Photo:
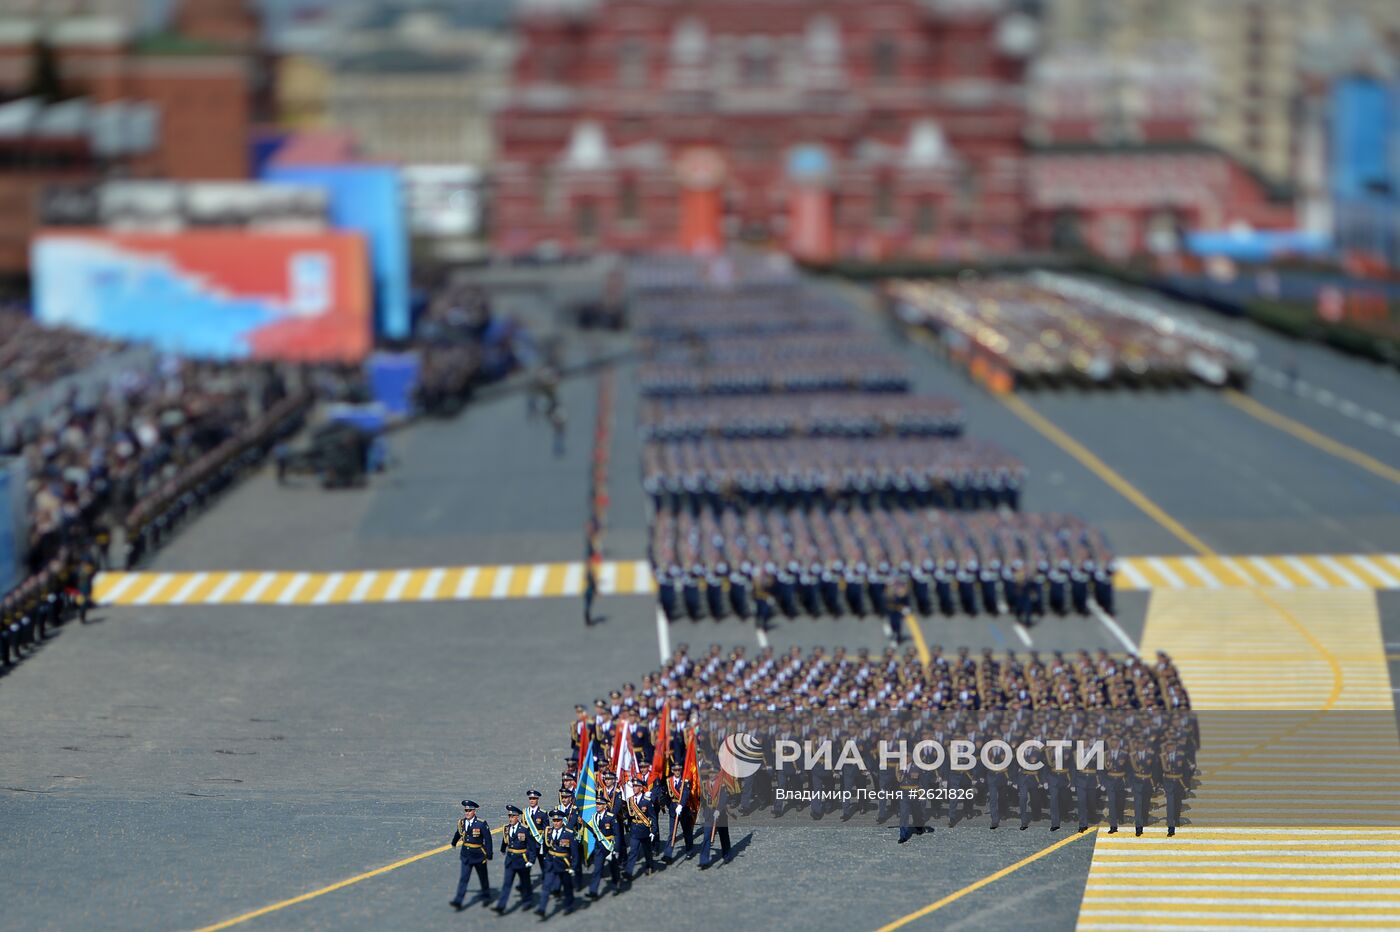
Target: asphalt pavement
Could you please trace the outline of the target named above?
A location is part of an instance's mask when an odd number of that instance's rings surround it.
[[[477,798],[492,825],[533,786],[552,796],[567,747],[570,709],[656,667],[659,653],[655,602],[636,596],[600,599],[601,624],[585,629],[578,600],[554,599],[318,606],[158,606],[102,609],[88,626],[71,625],[0,683],[0,892],[6,928],[195,928],[242,915],[439,847],[449,841],[462,797]],[[548,426],[527,420],[524,395],[509,388],[488,392],[455,420],[419,422],[392,437],[396,467],[361,490],[328,493],[311,486],[281,487],[264,471],[189,526],[154,561],[154,570],[347,570],[581,559],[598,374],[567,379],[562,392],[570,418],[565,456],[555,458]],[[1038,394],[1023,399],[1220,553],[1400,551],[1400,495],[1393,485],[1249,416],[1211,391]],[[1054,840],[1042,822],[1029,831],[941,830],[897,847],[894,830],[786,823],[753,829],[734,862],[703,874],[685,861],[550,926],[699,929],[726,922],[775,928],[874,928],[922,908],[1038,851]],[[998,440],[1031,465],[1026,508],[1075,512],[1104,527],[1122,554],[1177,554],[1191,549],[1007,406],[916,345],[907,346],[921,389],[958,395],[967,403],[970,435]],[[458,856],[447,851],[251,919],[239,928],[520,928],[535,917],[450,910]],[[1073,928],[1095,840],[1080,839],[920,920],[927,928]],[[616,368],[607,557],[643,558],[647,515],[638,483],[634,369]],[[883,646],[879,622],[823,619],[786,622],[771,635],[772,646]],[[1025,649],[1020,636],[1005,619],[923,620],[929,643]],[[1036,649],[1118,646],[1098,620],[1050,617],[1028,633]],[[667,627],[670,643],[758,646],[754,631],[736,622],[686,622]],[[1306,362],[1348,386],[1386,379],[1345,359]],[[1118,622],[1134,641],[1140,636],[1150,593],[1124,593]],[[1400,603],[1392,592],[1379,598],[1385,640],[1400,641]],[[626,337],[600,337],[576,344],[577,356],[616,352]]]

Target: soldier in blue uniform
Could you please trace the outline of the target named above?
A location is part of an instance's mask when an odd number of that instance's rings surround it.
[[[655,805],[651,796],[645,789],[644,781],[639,777],[635,777],[632,782],[634,793],[628,801],[627,850],[626,871],[629,881],[637,876],[636,868],[638,858],[644,855],[648,874],[656,870],[651,843],[654,838],[652,821]]]
[[[540,896],[536,913],[542,918],[546,918],[550,896],[556,892],[562,892],[565,914],[571,914],[574,908],[574,878],[573,853],[576,848],[574,834],[565,827],[565,813],[557,809],[550,813],[550,827],[547,831],[545,847],[541,854],[542,878]]]
[[[492,858],[491,831],[485,820],[477,818],[478,803],[468,799],[462,801],[464,816],[458,822],[450,845],[455,846],[461,843],[460,854],[461,870],[456,894],[450,905],[459,910],[463,908],[471,872],[475,870],[478,878],[483,905],[489,905],[492,894],[486,865]]]
[[[559,811],[564,814],[565,826],[573,838],[573,850],[571,858],[573,869],[573,879],[576,885],[581,887],[583,883],[583,859],[585,850],[585,842],[583,838],[582,819],[580,811],[574,803],[574,793],[572,788],[567,788],[560,791],[560,804]]]
[[[532,865],[538,857],[539,847],[533,834],[522,821],[523,811],[518,807],[510,805],[506,807],[508,824],[504,827],[499,851],[503,855],[504,869],[500,898],[493,910],[499,914],[504,912],[508,906],[510,893],[517,880],[522,904],[533,901],[533,887],[530,874]]]
[[[593,853],[592,875],[587,895],[591,900],[601,897],[599,892],[605,867],[609,872],[614,896],[621,892],[622,876],[619,862],[622,856],[618,848],[621,821],[611,808],[601,810],[594,823],[596,846]]]

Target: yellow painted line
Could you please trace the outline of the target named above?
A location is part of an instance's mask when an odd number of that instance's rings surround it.
[[[358,581],[358,574],[352,573],[345,573],[328,597],[328,604],[343,604],[348,598]]]
[[[1149,560],[1138,560],[1135,567],[1140,574],[1147,579],[1150,589],[1161,589],[1180,588],[1173,585],[1156,567],[1152,566]]]
[[[179,593],[193,577],[194,573],[172,573],[168,582],[147,604],[156,605],[165,605],[170,604],[172,599]]]
[[[289,572],[280,572],[275,574],[273,580],[261,594],[257,600],[259,604],[275,604],[282,591],[292,582],[296,574]]]
[[[306,902],[347,887],[387,873],[435,855],[451,850],[450,844],[441,846],[409,856],[392,863],[351,877],[295,897],[283,900],[211,925],[202,927],[196,932],[214,932],[232,927],[286,908]],[[499,827],[492,830],[493,835],[501,833],[502,829]]]
[[[204,604],[219,584],[229,575],[225,573],[208,573],[202,582],[191,591],[186,603],[191,605]]]
[[[1297,558],[1312,570],[1327,581],[1329,585],[1339,588],[1349,588],[1349,583],[1329,568],[1316,556],[1305,555]]]
[[[467,567],[457,567],[446,570],[437,591],[439,600],[455,600],[457,591],[463,577],[467,571]]]
[[[1234,390],[1227,390],[1221,394],[1232,405],[1257,419],[1269,424],[1316,448],[1342,459],[1393,483],[1400,484],[1400,470],[1322,434]]]
[[[914,639],[916,648],[922,664],[927,667],[931,660],[931,654],[923,634],[918,612],[906,612],[906,618],[908,622],[907,626]]]
[[[405,601],[415,601],[419,599],[423,589],[432,571],[425,569],[412,571],[401,598]]]
[[[617,564],[616,574],[614,584],[614,592],[621,594],[629,594],[635,591],[636,583],[636,564],[628,560]]]
[[[475,599],[489,598],[494,588],[498,569],[492,566],[482,566],[470,594],[470,598]]]
[[[1200,555],[1211,557],[1217,556],[1215,552],[1094,454],[1020,399],[1012,395],[1003,395],[998,399],[1025,422],[1049,438],[1102,480],[1121,494],[1164,528]]]
[[[366,593],[363,601],[367,603],[384,601],[386,595],[393,582],[395,571],[380,571]]]
[[[564,594],[564,586],[568,565],[563,563],[555,563],[548,566],[542,594],[547,597],[560,596]]]
[[[1083,838],[1093,837],[1098,830],[1081,833],[1074,833],[1002,869],[956,891],[922,908],[880,927],[876,932],[892,932],[910,923],[923,918],[1023,868],[1058,850]]]
[[[515,568],[506,591],[507,598],[523,598],[527,593],[531,572],[531,566],[521,566]]]
[[[316,596],[327,581],[329,574],[319,573],[308,573],[306,582],[292,600],[292,604],[304,605],[311,604]]]

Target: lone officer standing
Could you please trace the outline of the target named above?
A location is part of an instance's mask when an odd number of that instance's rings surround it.
[[[542,879],[540,896],[536,912],[542,919],[547,917],[549,897],[556,891],[562,891],[565,915],[572,913],[574,906],[574,883],[572,858],[574,847],[574,834],[564,827],[565,813],[557,809],[550,813],[551,826],[547,833],[545,849],[542,853]]]
[[[483,905],[489,904],[492,895],[486,864],[492,857],[492,848],[490,842],[490,829],[487,822],[476,817],[478,804],[470,799],[461,801],[465,816],[459,820],[450,845],[455,846],[461,843],[460,853],[461,869],[456,895],[450,905],[459,910],[463,908],[471,872],[475,868],[481,890],[479,896],[483,898]]]
[[[522,904],[533,901],[533,887],[530,874],[532,865],[538,856],[539,849],[530,830],[522,821],[522,809],[511,804],[507,808],[507,824],[503,831],[500,848],[504,858],[504,873],[500,897],[493,911],[503,914],[507,907],[511,890],[517,877]]]

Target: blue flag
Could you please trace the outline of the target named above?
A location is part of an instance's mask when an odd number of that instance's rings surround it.
[[[593,742],[590,741],[583,756],[584,764],[577,783],[576,796],[584,829],[584,841],[587,855],[591,856],[595,847],[601,842],[607,851],[612,851],[611,845],[602,837],[597,827],[597,821],[604,808],[600,801],[593,752]]]

